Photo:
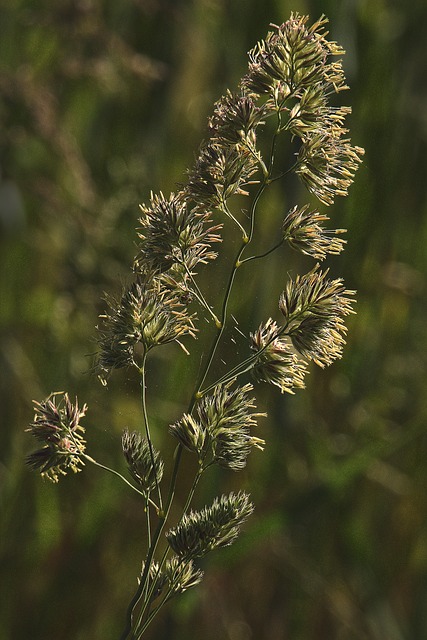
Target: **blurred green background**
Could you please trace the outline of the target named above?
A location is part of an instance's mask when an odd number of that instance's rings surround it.
[[[424,0],[308,0],[57,0],[0,0],[0,640],[117,640],[132,592],[146,543],[140,502],[114,479],[91,467],[53,487],[22,464],[33,444],[24,430],[33,415],[30,401],[64,389],[90,404],[86,423],[89,452],[101,461],[123,470],[119,441],[122,428],[140,428],[139,387],[129,372],[116,375],[106,391],[89,373],[97,316],[103,310],[102,292],[118,292],[133,258],[138,203],[147,200],[150,190],[170,192],[192,164],[214,101],[246,71],[246,52],[267,32],[269,23],[281,24],[292,11],[330,17],[330,34],[348,51],[343,63],[351,89],[343,99],[354,108],[349,123],[353,142],[367,150],[348,199],[340,200],[329,212],[336,226],[348,228],[346,253],[330,261],[331,270],[358,291],[357,316],[351,319],[345,357],[326,371],[311,370],[307,390],[289,399],[264,386],[259,391],[259,409],[269,411],[259,435],[268,441],[265,453],[254,453],[244,474],[212,473],[203,483],[197,502],[203,504],[219,492],[246,486],[258,507],[237,544],[206,559],[202,585],[174,602],[153,626],[146,638],[185,640],[424,640],[427,636],[427,358],[426,252],[427,236],[427,6]],[[185,410],[204,340],[192,347],[193,361],[174,348],[159,349],[150,366],[150,405],[157,445],[173,454],[166,426]],[[240,326],[246,332],[273,313],[288,270],[311,265],[283,254],[272,257],[250,289],[243,282],[233,304],[248,320]],[[277,191],[266,204],[262,233],[274,232],[286,208],[306,195]],[[201,281],[212,286],[208,269]]]

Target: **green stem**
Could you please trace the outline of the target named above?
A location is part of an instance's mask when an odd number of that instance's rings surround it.
[[[184,516],[186,514],[194,496],[197,486],[202,475],[206,468],[200,463],[199,468],[194,478],[192,485],[188,494],[187,499],[182,512]]]
[[[146,399],[146,367],[147,351],[144,351],[144,353],[141,367],[138,369],[141,376],[141,400],[143,416],[144,426],[145,430],[150,453],[151,462],[153,469],[159,501],[159,510],[161,511],[163,507],[161,491],[156,471],[156,465],[152,441],[150,433]]]
[[[146,500],[146,495],[137,488],[125,478],[125,477],[115,470],[107,466],[100,463],[90,456],[84,453],[80,454],[84,459],[102,469],[118,477],[125,483]],[[157,505],[151,500],[148,501],[158,510]]]
[[[247,233],[243,226],[231,212],[225,200],[222,206],[222,212],[230,218],[238,227],[241,231],[244,242],[247,242],[247,237],[248,239]]]
[[[283,237],[280,241],[271,248],[265,252],[261,254],[256,255],[246,258],[241,261],[241,265],[250,261],[263,258],[267,256],[279,248],[284,242],[284,241]]]
[[[259,188],[252,204],[250,216],[250,227],[249,234],[243,238],[243,240],[236,255],[227,285],[223,301],[221,316],[220,320],[221,324],[218,330],[210,351],[204,370],[199,378],[193,398],[197,397],[209,372],[222,336],[225,326],[227,318],[228,306],[237,270],[241,266],[243,253],[253,237],[254,232],[255,216],[256,209],[260,198],[268,182],[264,181]]]
[[[212,317],[216,325],[219,326],[220,321],[212,310],[208,303],[205,299],[200,289],[191,272],[185,264],[184,266],[187,274],[191,281],[194,290],[193,292],[199,302],[203,308],[205,308]]]
[[[200,395],[204,395],[220,384],[225,384],[252,369],[254,364],[260,356],[268,347],[272,342],[284,334],[286,335],[286,331],[290,323],[286,322],[277,332],[277,333],[270,338],[262,348],[231,369],[228,373],[221,377],[204,389],[199,391]]]
[[[182,452],[182,445],[178,445],[175,458],[174,468],[172,474],[169,492],[164,508],[156,529],[153,535],[151,545],[148,551],[144,566],[144,568],[139,585],[128,607],[126,617],[126,626],[121,636],[120,640],[127,640],[132,629],[134,610],[138,603],[146,587],[150,567],[162,532],[169,515],[175,492],[176,483]],[[148,601],[140,613],[138,622],[135,626],[135,630],[130,637],[133,640],[137,638],[138,628],[141,624],[143,616],[148,605]]]
[[[170,589],[162,600],[151,612],[148,616],[144,623],[138,631],[132,636],[131,640],[140,640],[140,639],[147,628],[159,611],[171,598],[172,593]]]

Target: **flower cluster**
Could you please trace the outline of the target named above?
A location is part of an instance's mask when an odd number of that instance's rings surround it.
[[[230,545],[234,542],[239,533],[241,526],[253,511],[253,506],[247,494],[242,492],[216,498],[211,506],[196,512],[191,512],[183,517],[176,527],[171,528],[166,534],[169,545],[180,558],[191,559],[204,556],[213,549]]]
[[[200,569],[196,569],[192,560],[186,560],[178,556],[174,556],[167,560],[165,567],[165,576],[169,586],[172,595],[180,593],[199,584],[203,577],[203,573]]]
[[[217,232],[221,225],[207,227],[210,222],[209,213],[196,211],[194,207],[190,207],[183,193],[172,194],[166,199],[161,192],[160,195],[151,195],[150,205],[140,205],[142,215],[139,220],[141,226],[138,233],[140,239],[139,252],[135,260],[134,270],[138,273],[162,273],[174,268],[183,275],[191,271],[200,263],[205,264],[209,261],[215,259],[217,254],[211,250],[211,243],[221,241]]]
[[[334,42],[327,40],[324,27],[328,20],[323,16],[311,26],[307,26],[308,16],[301,16],[297,13],[292,13],[289,20],[277,27],[274,32],[269,32],[264,40],[260,41],[249,53],[249,73],[243,78],[242,85],[254,93],[267,96],[268,106],[273,110],[282,109],[289,95],[299,95],[305,90],[321,84],[334,87],[336,92],[346,88],[344,75],[340,61],[328,62],[329,56],[338,56],[344,53],[343,49]]]
[[[186,190],[189,198],[195,202],[197,208],[219,209],[228,215],[227,200],[234,195],[247,195],[246,188],[251,178],[257,171],[257,162],[250,150],[233,145],[226,146],[218,143],[208,143],[201,148],[197,160],[193,169],[190,173]]]
[[[328,271],[320,272],[317,265],[308,273],[289,280],[279,299],[279,308],[285,319],[285,324],[280,326],[270,318],[266,323],[261,325],[256,332],[250,335],[252,349],[256,355],[252,370],[252,374],[257,381],[264,381],[278,386],[282,391],[293,392],[293,388],[303,388],[306,363],[296,355],[294,348],[304,358],[314,361],[317,365],[324,367],[341,357],[345,340],[346,329],[344,318],[353,313],[352,298],[355,292],[345,289],[342,279],[327,280]]]
[[[187,413],[177,422],[170,426],[170,431],[186,449],[197,453],[200,460],[204,460],[209,450],[212,454],[212,461],[220,466],[236,471],[243,469],[246,465],[247,458],[253,447],[262,449],[264,441],[251,435],[251,428],[257,424],[257,418],[266,414],[256,413],[251,410],[255,407],[254,398],[249,397],[253,387],[249,384],[231,389],[233,381],[226,384],[216,386],[212,394],[203,396],[199,401],[196,410],[197,418]]]
[[[163,474],[164,466],[163,462],[160,458],[160,453],[151,446],[147,438],[143,437],[139,432],[130,432],[126,429],[122,436],[122,450],[128,465],[129,473],[145,494],[149,494],[154,488],[160,484]]]
[[[190,559],[186,559],[175,555],[166,561],[164,568],[161,568],[158,562],[152,561],[148,570],[147,585],[147,593],[150,593],[149,600],[151,603],[167,590],[166,599],[169,599],[175,595],[183,592],[199,584],[203,577],[203,572],[195,567],[194,562]],[[145,563],[142,564],[142,573],[144,573]]]
[[[319,260],[323,260],[328,254],[339,254],[344,248],[345,240],[337,237],[337,235],[346,232],[342,229],[330,231],[323,228],[322,223],[330,219],[325,214],[321,214],[316,209],[311,211],[308,204],[300,208],[296,206],[288,213],[284,220],[282,230],[283,238],[292,247],[296,250],[313,257]]]
[[[281,127],[300,139],[301,145],[297,155],[296,172],[308,189],[325,204],[332,204],[336,195],[346,195],[363,155],[363,149],[351,146],[349,139],[345,137],[348,131],[343,125],[346,117],[351,111],[350,107],[330,105],[330,96],[347,88],[341,61],[335,57],[344,55],[343,49],[334,42],[327,40],[324,27],[327,21],[323,16],[311,26],[307,26],[308,17],[293,13],[290,19],[272,32],[250,52],[249,73],[242,79],[242,88],[255,99],[262,97],[264,114],[277,113],[283,123]]]
[[[257,331],[250,335],[250,345],[256,356],[252,371],[252,375],[257,382],[266,382],[275,385],[283,392],[294,393],[294,390],[304,388],[304,378],[306,371],[306,365],[294,352],[286,339],[281,337],[281,328],[270,317],[265,323],[260,325]]]
[[[87,409],[87,404],[80,408],[77,400],[72,404],[67,393],[57,392],[51,394],[46,400],[41,403],[34,401],[35,409],[35,416],[27,430],[44,446],[27,456],[26,462],[31,468],[39,470],[42,475],[54,482],[58,482],[59,474],[64,475],[70,470],[74,472],[79,472],[84,464],[82,457],[85,451],[84,430],[80,423],[80,419],[85,416]]]
[[[101,316],[102,322],[99,328],[99,339],[100,351],[98,358],[97,367],[101,375],[107,375],[112,370],[135,364],[135,350],[138,344],[143,351],[147,352],[154,347],[172,342],[180,342],[180,338],[186,335],[195,336],[194,315],[189,313],[187,307],[182,301],[181,296],[167,286],[166,280],[162,277],[154,277],[146,280],[138,279],[125,289],[120,300],[107,299],[110,310]]]
[[[296,349],[303,355],[323,367],[330,364],[342,355],[342,351],[345,341],[346,326],[343,319],[350,314],[354,313],[352,306],[352,297],[355,292],[346,289],[341,278],[331,280],[327,279],[328,271],[320,272],[317,265],[309,273],[289,281],[286,288],[280,296],[279,307],[286,321],[286,332],[290,337]]]
[[[349,188],[353,181],[355,173],[360,163],[363,152],[360,148],[351,146],[350,141],[341,137],[346,133],[346,129],[335,128],[335,130],[316,131],[305,138],[299,151],[296,172],[309,190],[324,204],[329,205],[333,203],[336,195],[346,196]]]

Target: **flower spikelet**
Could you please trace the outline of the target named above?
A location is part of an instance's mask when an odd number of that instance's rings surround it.
[[[190,559],[203,556],[214,549],[232,544],[237,537],[243,523],[253,511],[253,505],[244,491],[236,494],[231,493],[227,496],[223,495],[220,499],[216,498],[210,507],[205,507],[201,510],[184,515],[178,525],[170,529],[166,534],[169,545],[180,558]]]
[[[124,430],[122,437],[122,447],[123,453],[128,465],[129,473],[141,488],[143,492],[148,493],[154,489],[161,481],[163,475],[164,465],[159,452],[149,445],[148,439],[144,437],[138,432],[131,432]]]
[[[181,345],[180,338],[186,335],[196,336],[193,322],[194,316],[189,314],[180,297],[168,286],[164,286],[161,278],[154,278],[150,280],[144,281],[137,280],[125,289],[119,301],[107,297],[107,302],[110,308],[108,312],[99,317],[104,321],[99,328],[100,335],[99,339],[100,351],[98,358],[98,368],[101,373],[134,364],[134,351],[137,344],[141,344],[143,349],[147,351],[157,346],[175,341]]]
[[[251,384],[242,385],[232,389],[233,381],[229,383],[217,386],[212,394],[202,397],[197,407],[197,411],[201,424],[213,435],[223,428],[236,429],[243,425],[250,428],[256,425],[256,420],[261,414],[251,412],[251,409],[255,408],[255,398],[249,396],[253,389]]]
[[[213,393],[202,397],[198,403],[195,416],[187,414],[169,428],[172,435],[187,449],[198,454],[200,460],[204,459],[208,450],[211,449],[214,463],[237,472],[245,467],[247,458],[253,447],[263,449],[264,441],[251,435],[250,429],[257,424],[257,418],[266,415],[252,411],[255,407],[255,399],[249,395],[253,388],[250,384],[232,389],[234,379],[227,384],[216,386]]]
[[[322,223],[329,220],[328,216],[320,213],[315,209],[311,211],[308,204],[302,207],[295,206],[286,216],[282,226],[284,240],[288,242],[291,247],[298,251],[316,258],[322,261],[329,254],[339,254],[344,248],[345,240],[337,237],[337,235],[346,232],[342,229],[332,230],[325,230]]]
[[[154,600],[160,596],[165,586],[168,582],[168,578],[165,571],[160,571],[159,563],[152,560],[148,572],[147,581],[148,591],[151,593],[150,598],[150,602],[154,601]],[[142,567],[141,575],[144,573],[146,564],[147,563],[143,562]]]
[[[186,560],[178,556],[174,556],[168,560],[167,560],[164,571],[167,580],[172,594],[179,594],[200,583],[203,577],[203,572],[195,567],[192,560]]]
[[[41,403],[34,401],[35,409],[34,419],[27,430],[44,446],[27,456],[26,461],[29,466],[35,470],[39,470],[41,475],[54,482],[58,482],[60,475],[66,475],[67,471],[79,472],[84,464],[83,457],[85,450],[85,442],[83,436],[85,430],[80,423],[81,418],[85,416],[87,409],[86,403],[80,408],[77,400],[72,404],[67,393],[57,392],[52,394]]]
[[[211,243],[221,241],[217,232],[221,225],[209,227],[210,219],[206,212],[197,211],[189,205],[182,193],[172,194],[167,200],[161,192],[159,195],[152,194],[149,206],[140,205],[142,214],[139,220],[140,224],[138,235],[140,239],[139,252],[135,260],[134,268],[136,272],[147,272],[162,273],[172,268],[191,271],[200,263],[204,264],[216,258],[217,254],[211,250]]]
[[[246,465],[247,458],[253,447],[263,449],[264,441],[251,435],[251,430],[257,423],[257,419],[266,414],[254,412],[255,400],[250,394],[254,388],[249,384],[232,389],[233,381],[226,384],[217,386],[212,394],[203,397],[198,404],[197,411],[199,422],[207,432],[212,449],[214,462],[223,467],[236,471],[243,469]]]
[[[360,163],[364,150],[359,147],[354,147],[350,144],[350,140],[342,137],[348,130],[336,128],[332,130],[318,130],[307,136],[299,150],[296,172],[309,191],[315,195],[320,201],[327,205],[332,204],[336,196],[347,196],[349,187],[354,179],[354,175]]]
[[[304,388],[304,378],[306,371],[305,363],[297,357],[287,339],[281,337],[281,328],[270,318],[250,335],[251,343],[251,348],[257,355],[252,371],[252,375],[257,382],[266,382],[275,385],[283,392],[294,393],[294,389]]]
[[[224,210],[228,199],[235,194],[247,195],[246,187],[250,179],[257,170],[257,162],[252,153],[245,147],[240,148],[236,145],[226,146],[213,142],[209,142],[201,147],[198,158],[193,169],[190,173],[186,190],[187,194],[194,202],[197,208],[217,209]]]
[[[263,123],[264,110],[256,105],[251,96],[233,94],[229,90],[215,105],[214,112],[208,123],[210,136],[211,140],[224,145],[242,145],[255,150],[256,142],[256,128]]]
[[[170,426],[169,430],[172,435],[177,438],[180,443],[188,450],[192,452],[196,452],[200,455],[204,446],[207,433],[200,423],[188,414],[184,414],[180,420]]]
[[[287,331],[296,349],[304,356],[315,361],[319,365],[323,367],[330,364],[336,359],[341,357],[345,341],[346,327],[343,319],[350,314],[354,313],[352,306],[352,297],[355,292],[346,289],[341,278],[333,280],[327,279],[328,270],[321,272],[317,266],[308,273],[289,281],[279,300],[279,307],[286,320]]]
[[[268,105],[274,110],[282,108],[284,103],[290,95],[298,95],[304,88],[321,83],[331,84],[336,92],[345,88],[345,80],[340,61],[329,62],[329,57],[343,55],[343,49],[335,43],[326,39],[327,33],[324,28],[328,20],[323,16],[311,26],[307,26],[308,16],[301,16],[297,13],[293,13],[289,20],[268,33],[266,39],[259,42],[249,53],[249,73],[243,78],[242,86],[258,95],[269,94]]]

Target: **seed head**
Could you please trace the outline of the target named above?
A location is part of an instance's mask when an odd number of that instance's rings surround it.
[[[204,446],[207,433],[200,423],[195,420],[190,414],[184,414],[180,420],[174,424],[170,425],[169,430],[172,435],[177,438],[180,443],[189,451],[198,453],[200,455]]]
[[[321,224],[330,219],[324,214],[319,213],[316,209],[310,210],[308,204],[300,208],[296,206],[286,215],[282,228],[284,240],[288,242],[291,247],[298,251],[316,258],[322,261],[329,254],[339,254],[344,248],[345,240],[337,237],[337,235],[346,232],[342,229],[327,231]]]
[[[196,336],[193,322],[194,316],[189,313],[182,301],[182,297],[170,288],[170,278],[165,286],[163,277],[154,277],[153,279],[144,281],[138,279],[125,289],[120,300],[108,299],[109,311],[100,316],[103,321],[99,328],[99,340],[100,350],[97,367],[102,375],[106,375],[114,369],[135,364],[134,355],[136,346],[140,344],[144,350],[148,351],[154,347],[175,341],[181,345],[180,338],[186,335]]]
[[[233,195],[247,195],[245,188],[253,174],[257,171],[258,167],[253,155],[248,149],[234,145],[227,146],[214,142],[209,142],[201,147],[198,158],[192,171],[190,172],[186,191],[198,209],[219,209],[223,211],[226,209],[226,201]]]
[[[296,349],[304,356],[313,360],[322,367],[330,364],[336,359],[341,357],[345,339],[346,327],[343,319],[350,314],[354,313],[351,298],[355,292],[345,289],[342,279],[331,280],[327,279],[328,270],[323,272],[318,270],[318,265],[308,273],[289,281],[279,300],[279,307],[286,320],[286,332],[290,337]]]
[[[178,556],[174,556],[166,562],[164,573],[173,595],[176,594],[181,593],[194,586],[200,583],[203,577],[203,571],[196,569],[192,560],[186,560]]]
[[[160,453],[152,447],[150,448],[147,438],[143,437],[139,432],[130,432],[126,429],[122,436],[122,447],[123,453],[128,465],[129,473],[145,493],[150,493],[155,487],[159,485],[163,476],[164,465],[160,457]]]
[[[349,187],[354,179],[354,175],[359,166],[364,150],[358,147],[351,146],[349,139],[345,139],[341,136],[346,133],[346,129],[337,128],[333,130],[320,130],[310,134],[304,140],[300,148],[298,155],[296,172],[309,191],[315,195],[320,201],[327,205],[332,204],[336,196],[347,196]]]
[[[337,44],[326,39],[327,32],[323,29],[328,20],[323,16],[311,26],[307,26],[308,16],[301,16],[297,13],[292,13],[290,19],[267,34],[266,39],[261,41],[249,53],[249,70],[242,82],[243,87],[255,94],[262,95],[271,94],[265,105],[274,110],[282,109],[289,96],[297,95],[307,88],[320,83],[333,87],[336,92],[345,88],[345,78],[339,61],[330,62],[330,57],[342,55],[344,51]]]
[[[196,512],[191,512],[183,516],[179,524],[168,531],[166,537],[170,546],[179,557],[187,560],[206,555],[211,550],[232,544],[237,537],[243,523],[253,511],[253,506],[247,494],[242,491],[237,494],[233,493],[216,498],[211,506]]]
[[[33,470],[39,470],[41,474],[53,482],[58,482],[60,475],[65,475],[69,471],[78,472],[84,464],[83,457],[85,449],[85,442],[83,435],[85,430],[80,424],[80,419],[86,414],[87,408],[86,403],[80,409],[76,397],[75,405],[71,403],[68,394],[63,392],[54,392],[46,400],[41,403],[34,401],[35,413],[34,419],[27,430],[44,446],[27,456],[26,462]]]
[[[158,195],[151,194],[150,206],[141,205],[142,214],[139,221],[141,226],[137,233],[140,239],[139,252],[135,259],[134,270],[138,273],[152,272],[157,273],[163,273],[173,268],[177,271],[185,274],[186,270],[191,271],[200,263],[204,264],[216,258],[217,254],[211,250],[211,244],[221,240],[217,232],[221,225],[210,226],[209,213],[198,211],[189,206],[183,193],[173,194],[167,199],[162,193]]]
[[[251,348],[257,355],[252,371],[252,375],[257,382],[266,382],[276,386],[283,392],[294,393],[294,389],[304,388],[304,378],[306,371],[306,364],[294,353],[287,339],[281,337],[281,329],[270,317],[265,324],[261,324],[257,331],[250,335],[251,343]]]

